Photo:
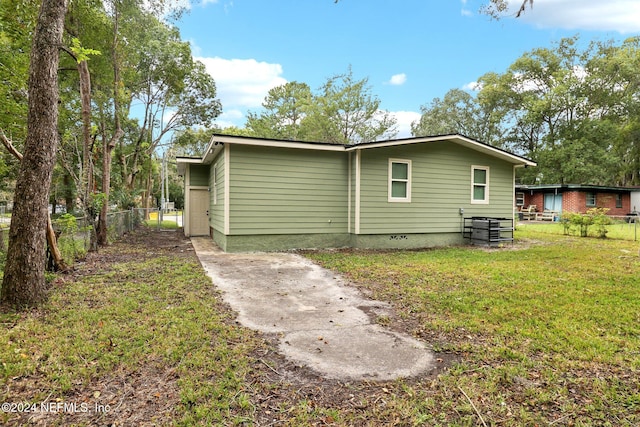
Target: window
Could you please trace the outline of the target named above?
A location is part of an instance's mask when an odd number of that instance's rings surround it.
[[[388,202],[411,202],[411,161],[409,160],[389,159],[389,169],[388,173],[389,177],[388,188]]]
[[[517,192],[516,195],[516,206],[524,206],[525,202],[525,194],[522,192]]]
[[[616,194],[615,204],[616,208],[621,208],[623,207],[622,194],[618,193],[619,194]]]
[[[471,204],[489,204],[489,167],[481,166],[472,166],[471,171],[472,180],[471,187]]]
[[[596,194],[594,193],[587,193],[586,196],[586,206],[589,207],[595,207],[596,205]]]

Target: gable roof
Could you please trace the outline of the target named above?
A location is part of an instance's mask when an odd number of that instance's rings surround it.
[[[200,158],[188,157],[177,157],[177,163],[182,164],[192,163],[199,164],[209,164],[225,144],[231,144],[300,149],[319,151],[339,151],[346,152],[379,148],[417,144],[426,144],[440,142],[450,142],[506,161],[516,166],[536,166],[537,164],[531,160],[465,136],[460,134],[441,135],[388,140],[346,145],[321,142],[316,142],[272,139],[217,134],[213,135],[204,155]]]

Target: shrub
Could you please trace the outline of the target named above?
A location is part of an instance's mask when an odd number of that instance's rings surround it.
[[[596,235],[600,238],[606,238],[608,231],[608,226],[612,224],[612,221],[610,217],[605,214],[610,210],[606,208],[593,208],[588,210],[585,214],[577,213],[563,213],[560,219],[560,223],[562,224],[564,234],[567,235],[576,233],[583,237],[587,237],[591,226],[595,228]]]
[[[84,239],[78,236],[79,232],[86,232],[86,230],[79,229],[76,217],[70,214],[65,214],[59,217],[55,222],[60,234],[58,238],[58,245],[64,259],[68,262],[72,262],[85,256],[86,252]]]
[[[587,211],[586,216],[590,218],[591,222],[595,227],[597,237],[602,238],[606,238],[608,231],[608,226],[612,224],[611,218],[607,215],[606,215],[609,210],[608,208],[592,208]]]
[[[571,234],[572,228],[572,215],[575,215],[573,214],[564,212],[560,217],[560,222],[563,228],[563,235],[567,235]]]

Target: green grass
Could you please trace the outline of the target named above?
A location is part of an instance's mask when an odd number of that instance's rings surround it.
[[[168,220],[164,220],[160,222],[156,219],[157,220],[148,220],[144,221],[144,225],[150,227],[160,228],[165,229],[177,229],[179,228],[177,222],[175,221]]]
[[[32,312],[0,314],[0,400],[38,402],[47,399],[111,402],[109,383],[114,385],[113,406],[126,401],[112,416],[131,409],[132,396],[142,401],[138,409],[157,406],[157,396],[169,403],[159,419],[142,418],[148,424],[183,425],[344,425],[461,426],[487,425],[640,426],[640,244],[632,241],[571,237],[531,231],[527,226],[516,233],[516,245],[498,249],[458,247],[416,251],[338,251],[312,252],[305,255],[347,277],[374,298],[392,303],[396,314],[383,319],[386,326],[405,330],[433,345],[440,367],[452,358],[446,369],[425,377],[385,382],[340,383],[323,379],[282,359],[269,339],[233,323],[234,316],[215,293],[193,254],[170,241],[163,247],[149,246],[138,231],[100,252],[110,263],[100,269],[89,261],[80,275],[57,277],[49,302]],[[87,421],[70,419],[78,425],[107,424],[118,420],[108,419]],[[0,425],[12,422],[8,414],[0,414]],[[142,386],[134,387],[132,378],[143,378]],[[170,233],[146,230],[163,238]],[[56,425],[68,425],[69,418]]]
[[[371,292],[374,298],[393,302],[401,321],[411,321],[415,334],[433,343],[437,349],[462,355],[461,363],[434,383],[436,392],[411,385],[412,394],[425,396],[426,400],[405,415],[408,420],[421,419],[428,424],[438,424],[438,417],[463,426],[471,421],[451,414],[441,403],[445,395],[459,386],[474,396],[489,420],[510,425],[552,424],[560,416],[567,416],[562,424],[589,425],[635,425],[640,422],[640,280],[640,261],[637,243],[630,242],[545,235],[526,231],[516,233],[521,245],[531,245],[519,250],[489,250],[462,248],[448,248],[425,251],[322,253],[310,254],[311,258],[342,273]],[[523,243],[523,239],[542,241],[534,244]]]
[[[612,224],[607,226],[607,238],[637,241],[640,241],[640,221],[633,223],[628,223],[621,221],[616,221]],[[523,221],[518,224],[517,228],[524,231],[525,230],[551,234],[564,234],[564,229],[561,223],[555,222],[544,223]],[[591,226],[589,230],[589,234],[592,238],[596,236],[595,226]],[[578,233],[571,229],[570,235],[574,235]]]
[[[175,244],[166,249],[140,244],[118,242],[100,252],[110,260],[107,268],[92,269],[73,280],[66,276],[58,276],[49,301],[37,310],[24,313],[8,312],[0,316],[0,400],[4,402],[39,402],[56,399],[72,402],[89,401],[116,406],[117,402],[92,398],[93,391],[121,377],[119,388],[125,387],[126,379],[142,373],[152,382],[154,372],[169,373],[176,378],[176,394],[171,412],[179,414],[163,422],[172,425],[217,424],[225,420],[235,421],[247,419],[246,396],[242,388],[248,362],[247,355],[255,345],[254,334],[236,326],[229,318],[233,316],[221,303],[195,257],[176,256]],[[146,399],[154,400],[153,391],[141,395],[140,402],[143,406]],[[9,414],[0,413],[0,425],[10,422]]]

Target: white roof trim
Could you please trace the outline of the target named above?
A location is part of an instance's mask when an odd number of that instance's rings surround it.
[[[449,141],[509,162],[518,166],[537,166],[535,162],[508,152],[474,140],[463,135],[453,135],[419,137],[376,142],[348,145],[280,140],[233,136],[229,135],[213,135],[202,159],[177,157],[178,163],[196,163],[207,164],[222,148],[223,144],[232,144],[258,146],[278,148],[288,148],[324,151],[345,152],[386,147],[401,146],[405,145]]]
[[[345,146],[340,144],[318,143],[281,140],[266,139],[243,137],[239,137],[220,135],[214,135],[210,144],[215,142],[222,143],[227,143],[243,145],[249,145],[282,148],[292,148],[312,150],[333,151],[345,151]]]
[[[374,148],[389,147],[413,144],[428,143],[446,141],[450,141],[458,144],[508,161],[512,163],[528,166],[537,166],[535,162],[500,149],[488,145],[460,135],[447,135],[443,136],[421,137],[377,142],[354,145],[347,147],[347,151]]]

